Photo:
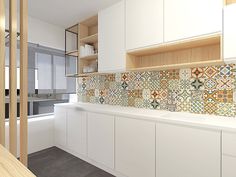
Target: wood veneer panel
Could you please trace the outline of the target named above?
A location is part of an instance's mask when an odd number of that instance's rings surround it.
[[[1,109],[0,114],[0,144],[4,146],[5,146],[5,0],[0,0],[0,105]]]
[[[17,43],[17,1],[15,0],[10,0],[10,26],[9,30],[10,32],[10,105],[10,114],[9,118],[10,146],[10,151],[16,158],[17,154],[17,80],[16,63]]]
[[[28,42],[28,0],[20,0],[20,52],[20,91],[21,89],[20,96],[20,160],[26,167],[28,163],[28,114],[27,116],[28,110],[28,45],[27,40]]]

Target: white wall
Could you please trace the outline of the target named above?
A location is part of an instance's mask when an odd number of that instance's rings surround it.
[[[28,22],[28,41],[32,43],[39,44],[43,46],[49,47],[57,49],[64,50],[65,48],[65,39],[64,28],[56,25],[50,24],[48,23],[32,17],[29,17]],[[7,9],[6,10],[6,29],[9,29],[9,13]],[[18,33],[20,30],[20,25],[19,14],[18,16],[18,23],[17,28],[18,26]]]
[[[52,115],[53,116],[48,116],[35,118],[29,119],[28,126],[28,152],[29,154],[54,146],[54,131],[53,133],[54,127],[54,116]],[[9,124],[10,123],[6,122],[6,147],[9,148]],[[19,130],[20,132],[19,122],[18,120],[18,127],[17,125],[18,131],[18,136],[17,134],[18,139],[17,146],[18,146],[17,153],[19,158],[20,137]]]

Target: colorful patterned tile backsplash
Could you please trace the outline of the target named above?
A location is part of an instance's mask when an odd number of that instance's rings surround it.
[[[78,79],[78,100],[81,102],[87,102],[99,104],[105,104],[126,106],[151,109],[164,110],[183,112],[188,112],[202,114],[211,114],[223,116],[236,117],[236,65],[232,64],[228,65],[181,69],[161,71],[130,72],[91,76]]]

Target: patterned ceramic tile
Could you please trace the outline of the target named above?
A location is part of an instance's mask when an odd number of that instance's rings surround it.
[[[192,90],[204,90],[204,80],[200,78],[194,78],[196,79],[192,79],[191,82]]]
[[[192,100],[191,103],[191,111],[189,112],[200,114],[204,113],[204,102],[202,101],[196,100]]]
[[[202,78],[204,75],[204,68],[192,68],[191,74],[192,78]]]
[[[144,89],[142,95],[143,99],[145,100],[149,100],[151,96],[151,91],[148,89]]]
[[[233,103],[233,90],[219,90],[217,93],[217,101],[223,103]]]
[[[170,81],[169,79],[168,85],[168,89],[173,91],[174,90],[179,90],[180,88],[180,80],[178,79],[171,79]]]
[[[77,90],[78,100],[82,102],[87,102],[99,104],[106,104],[137,107],[139,108],[156,109],[175,111],[183,111],[201,114],[212,114],[226,116],[235,116],[236,112],[235,108],[236,102],[236,64],[229,64],[231,65],[214,66],[180,69],[161,71],[131,72],[100,75],[95,75],[90,77],[78,78],[77,83]]]
[[[214,66],[208,66],[210,67],[206,67],[204,74],[206,75],[206,78],[217,78],[217,77],[219,73],[218,67]]]
[[[220,90],[224,90],[225,89],[230,90],[234,88],[234,79],[233,79],[230,77],[222,77],[218,79],[217,82],[218,82],[217,89]]]
[[[189,80],[191,77],[191,69],[180,69],[180,79],[185,80]]]
[[[217,80],[218,79],[212,78],[208,78],[210,79],[206,79],[204,84],[204,88],[208,90],[213,90],[217,89],[217,83],[218,85]]]
[[[153,109],[160,109],[160,100],[156,99],[152,99],[151,101],[151,105]]]
[[[216,114],[222,116],[228,116],[230,117],[235,116],[235,106],[234,104],[226,103],[218,103],[217,108]]]
[[[216,114],[217,110],[217,103],[215,102],[210,102],[206,101],[205,103],[204,101],[204,113],[207,114]]]

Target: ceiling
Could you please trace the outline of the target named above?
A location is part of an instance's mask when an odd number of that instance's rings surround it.
[[[29,0],[29,14],[30,16],[41,20],[52,24],[58,25],[62,27],[68,27],[79,22],[80,21],[85,19],[96,14],[100,10],[110,6],[111,5],[121,0]]]

